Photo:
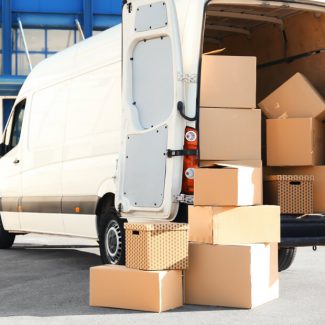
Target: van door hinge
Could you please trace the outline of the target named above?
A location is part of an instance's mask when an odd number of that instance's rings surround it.
[[[177,80],[180,81],[188,83],[197,83],[197,74],[186,74],[178,73]]]
[[[198,154],[198,150],[174,150],[168,149],[167,152],[167,157],[170,158],[178,156],[197,156]]]
[[[176,197],[176,201],[180,203],[184,203],[189,205],[193,205],[194,201],[194,199],[193,195],[181,194],[177,196]]]

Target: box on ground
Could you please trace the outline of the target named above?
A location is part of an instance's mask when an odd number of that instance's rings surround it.
[[[212,108],[200,107],[200,156],[201,160],[261,160],[261,110],[257,109],[242,109]]]
[[[215,245],[190,243],[189,251],[190,263],[190,267],[185,273],[185,303],[190,304],[245,308],[251,308],[275,299],[279,297],[278,264],[278,245],[274,243],[270,244],[258,244],[235,246]]]
[[[188,266],[188,225],[180,223],[167,223],[145,224],[140,224],[124,223],[126,243],[126,267],[145,270],[159,270],[186,269]]]
[[[197,168],[194,172],[194,205],[231,206],[256,205],[262,204],[262,162],[258,161],[244,162],[237,161],[233,162],[221,162],[215,163],[214,168]]]
[[[189,240],[193,242],[228,245],[274,242],[280,242],[280,206],[260,206],[238,207],[209,207],[189,206],[188,214],[189,230]]]
[[[280,206],[282,214],[308,214],[313,213],[313,184],[314,176],[310,175],[274,175],[266,177],[264,184],[264,202],[267,204],[276,204]]]
[[[247,108],[256,108],[256,57],[240,56],[206,55],[202,55],[201,90],[200,100],[202,106],[211,107]]]
[[[259,104],[259,106],[268,118],[290,118],[311,117],[318,118],[322,120],[325,118],[325,103],[323,99],[316,90],[304,76],[300,73],[297,73],[278,88],[262,101]]]
[[[267,175],[276,175],[280,174],[287,175],[313,175],[314,179],[313,184],[313,213],[325,213],[325,202],[324,198],[325,188],[325,166],[314,166],[312,167],[270,167],[264,169],[264,173],[267,177]]]
[[[267,166],[304,166],[321,165],[325,160],[325,148],[324,144],[325,132],[324,124],[318,120],[310,118],[293,118],[289,119],[269,119],[266,121],[267,131]]]
[[[160,312],[179,307],[183,305],[182,271],[177,270],[165,271],[142,271],[133,269],[129,269],[124,266],[110,265],[105,265],[90,268],[90,306],[118,308],[147,311]]]

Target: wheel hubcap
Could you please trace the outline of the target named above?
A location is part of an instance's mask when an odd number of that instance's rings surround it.
[[[121,256],[122,248],[122,239],[121,232],[119,224],[115,221],[114,221],[109,224],[109,225],[105,233],[105,245],[106,253],[110,260],[112,264],[117,264]]]

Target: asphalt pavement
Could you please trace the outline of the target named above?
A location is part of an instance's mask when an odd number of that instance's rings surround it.
[[[134,325],[139,324],[179,324],[215,324],[219,325],[226,324],[253,324],[273,325],[280,324],[293,325],[325,324],[325,248],[320,247],[315,253],[311,248],[299,248],[295,262],[290,269],[280,274],[280,299],[250,310],[246,310],[188,305],[175,310],[159,314],[107,308],[93,308],[88,306],[89,284],[89,267],[100,264],[99,253],[96,241],[50,236],[27,235],[18,237],[15,246],[10,250],[0,251],[0,325],[41,324],[60,324],[64,325],[75,324],[81,325],[104,324],[130,324]]]

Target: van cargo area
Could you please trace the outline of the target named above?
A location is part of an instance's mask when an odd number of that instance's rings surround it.
[[[227,107],[241,109],[259,109],[259,103],[289,79],[298,73],[308,80],[320,97],[325,97],[325,16],[323,8],[314,6],[313,8],[297,4],[289,3],[285,5],[273,1],[265,3],[250,5],[221,3],[221,1],[210,1],[206,7],[206,17],[204,29],[204,37],[202,41],[202,58],[200,112],[202,108],[211,107],[211,97],[214,93],[206,89],[207,80],[203,80],[207,75],[212,78],[218,74],[213,70],[205,71],[207,57],[216,56],[222,60],[227,57],[256,58],[256,87],[249,73],[249,61],[244,68],[234,75],[235,82],[242,82],[241,90],[235,86],[227,92],[228,98],[232,96],[242,98],[243,107],[233,100],[226,106],[222,101],[214,106],[218,109]],[[325,224],[324,211],[306,215],[299,214],[294,215],[282,214],[281,223],[281,247],[291,248],[299,246],[308,246],[325,245]],[[267,164],[266,135],[266,117],[265,112],[262,108],[261,158],[264,168],[263,179],[272,174],[306,174],[303,167],[295,167],[293,171],[285,167],[271,167]],[[254,87],[256,104],[253,104],[246,91],[241,91],[250,85]],[[321,168],[325,163],[319,161],[315,163],[311,162],[308,167],[309,175],[313,175],[312,168]],[[321,194],[317,192],[319,186],[316,179],[315,183],[314,200],[322,200]],[[298,134],[295,140],[298,144],[305,135]],[[297,99],[301,100],[299,92],[289,94]],[[238,141],[239,151],[244,147],[239,145],[242,137],[238,131]],[[324,125],[323,115],[319,114],[316,118]],[[205,134],[206,130],[200,130],[200,134]],[[320,98],[320,102],[323,106],[325,102]],[[289,118],[285,114],[279,118]],[[237,160],[248,158],[239,156]],[[234,63],[229,63],[230,70]],[[213,157],[208,160],[218,160]],[[227,63],[223,63],[224,70]],[[259,159],[255,156],[250,159]],[[310,107],[311,113],[314,107]]]

